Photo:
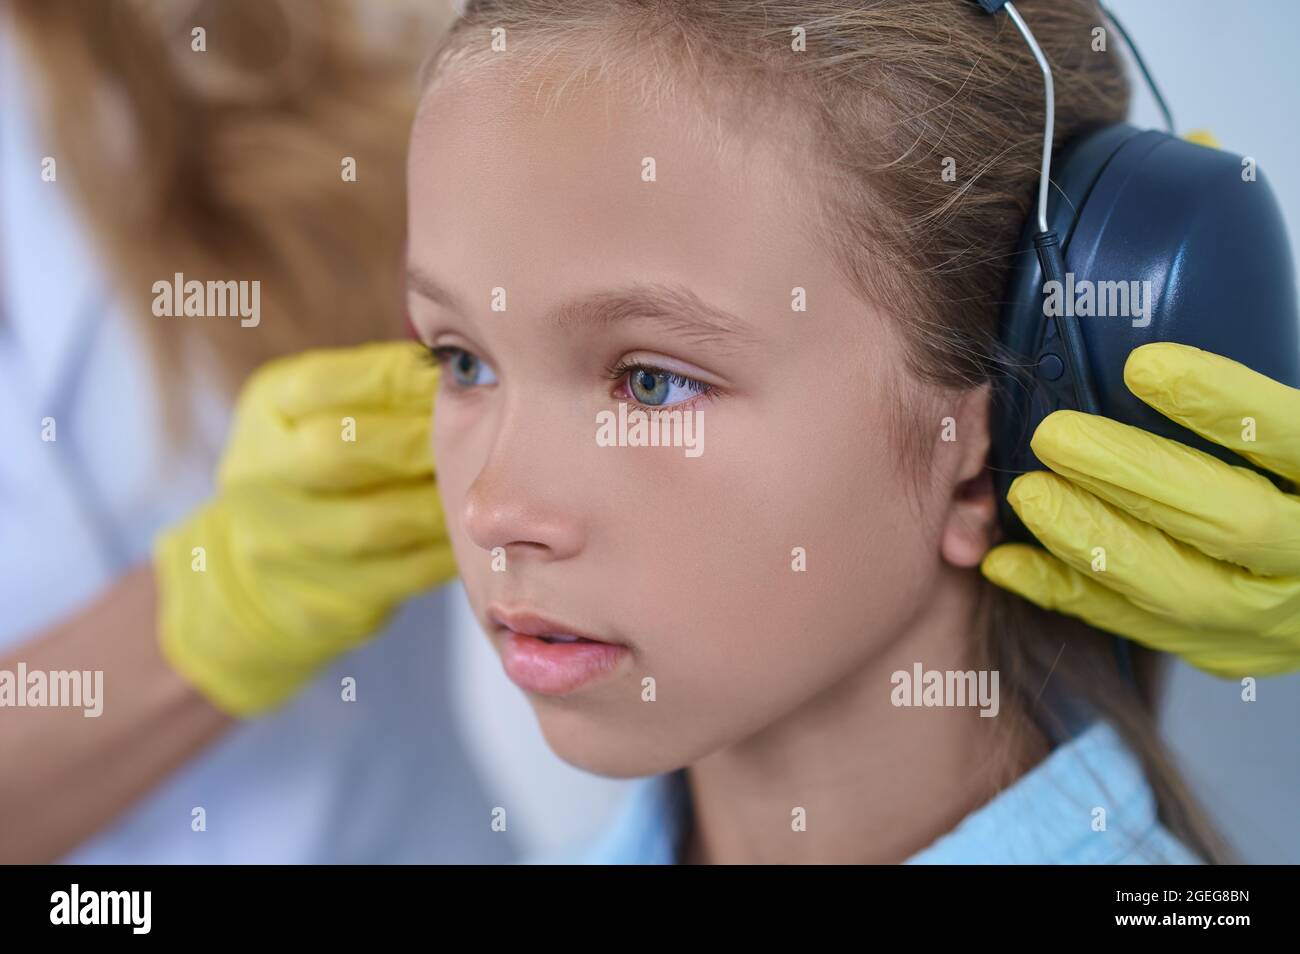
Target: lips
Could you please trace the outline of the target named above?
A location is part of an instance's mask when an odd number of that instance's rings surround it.
[[[567,624],[551,620],[529,611],[508,611],[495,605],[488,608],[488,619],[494,626],[512,631],[521,635],[535,637],[550,642],[591,642],[609,645],[616,645]]]
[[[505,636],[501,649],[503,666],[509,678],[524,690],[549,695],[567,695],[611,673],[630,652],[626,646],[601,640],[568,624],[551,620],[529,611],[508,611],[493,605],[487,613],[497,637]]]

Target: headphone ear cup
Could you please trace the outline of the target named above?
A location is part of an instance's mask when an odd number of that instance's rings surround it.
[[[993,398],[993,443],[991,457],[1001,525],[1007,540],[1026,542],[1034,540],[1005,499],[1011,482],[1021,473],[1044,468],[1030,449],[1030,440],[1039,422],[1053,411],[1069,407],[1054,385],[1065,372],[1065,354],[1053,344],[1056,335],[1053,321],[1045,312],[1042,268],[1033,242],[1040,229],[1032,218],[1024,224],[1012,262],[999,323]],[[1067,270],[1075,267],[1069,252],[1077,217],[1107,165],[1123,145],[1141,133],[1136,127],[1123,124],[1101,128],[1064,146],[1053,158],[1053,188],[1048,201],[1048,223],[1059,238]],[[1083,373],[1092,374],[1085,352]]]
[[[1054,162],[1056,188],[1048,220],[1061,239],[1068,281],[1055,303],[1073,309],[1084,343],[1084,360],[1103,415],[1198,448],[1232,464],[1259,470],[1237,455],[1170,421],[1130,393],[1123,381],[1123,366],[1132,349],[1152,341],[1176,341],[1229,357],[1292,387],[1300,387],[1300,338],[1294,269],[1282,215],[1273,193],[1249,160],[1160,133],[1122,125],[1098,129],[1065,148]],[[1053,322],[1046,313],[1042,277],[1031,242],[1037,225],[1027,224],[1015,257],[999,328],[999,372],[995,388],[993,465],[1003,528],[1009,539],[1032,539],[1006,502],[1006,491],[1016,474],[1043,468],[1028,445],[1035,428],[1048,413],[1069,405],[1054,393]]]

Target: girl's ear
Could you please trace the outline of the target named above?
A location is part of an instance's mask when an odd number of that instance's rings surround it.
[[[988,459],[991,445],[991,386],[986,384],[963,394],[955,416],[955,439],[946,445],[955,458],[951,460],[953,489],[941,534],[941,554],[950,565],[963,568],[977,567],[984,555],[996,541],[998,533],[995,491]]]

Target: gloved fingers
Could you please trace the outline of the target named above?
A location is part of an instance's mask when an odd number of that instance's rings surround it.
[[[339,417],[337,412],[309,416],[252,434],[237,435],[221,464],[219,483],[223,490],[249,483],[276,482],[313,491],[353,491],[384,486],[388,483],[432,478],[434,469],[431,445],[431,415],[427,412],[402,414],[390,412],[362,411]]]
[[[1231,561],[1261,574],[1300,576],[1300,498],[1280,492],[1267,478],[1245,468],[1231,466],[1199,450],[1109,418],[1072,411],[1057,411],[1045,418],[1035,432],[1030,444],[1038,458],[1055,472],[1119,508],[1216,559]]]
[[[1233,564],[1216,560],[1115,507],[1053,472],[1037,471],[1015,478],[1007,497],[1016,512],[1041,543],[1065,563],[1143,608],[1187,627],[1258,632],[1262,637],[1297,625],[1296,615],[1300,602],[1300,578],[1256,576]]]
[[[1300,483],[1300,392],[1228,358],[1193,347],[1169,342],[1156,342],[1132,350],[1124,367],[1124,382],[1135,395],[1167,417],[1214,442],[1295,483]]]
[[[317,571],[283,577],[275,587],[258,591],[255,598],[257,625],[241,627],[238,632],[239,638],[249,643],[241,654],[271,662],[283,670],[317,667],[372,638],[390,616],[394,605],[392,601],[356,600],[355,595],[334,589]],[[318,562],[312,569],[319,571],[322,565]]]
[[[1184,655],[1202,648],[1223,635],[1190,629],[1163,616],[1138,607],[1122,595],[1098,583],[1092,576],[1079,572],[1045,550],[1028,544],[1004,544],[989,551],[981,563],[981,571],[988,579],[1045,609],[1078,618],[1099,629],[1124,636],[1150,648]]]
[[[276,592],[269,597],[282,603],[285,611],[307,613],[312,619],[297,619],[291,627],[295,632],[312,632],[315,627],[303,628],[317,618],[323,622],[318,631],[347,631],[370,630],[378,624],[376,615],[411,597],[444,583],[456,576],[456,566],[449,542],[438,543],[426,543],[401,550],[367,555],[358,559],[323,555],[308,562],[293,564],[291,573],[278,574]]]
[[[301,554],[267,554],[263,549],[250,562],[238,534],[246,514],[233,521],[227,500],[211,502],[156,537],[153,556],[159,595],[158,635],[164,656],[215,704],[233,714],[247,717],[278,705],[334,657],[365,642],[382,627],[400,601],[454,577],[456,563],[446,540],[359,557],[321,553],[304,562]]]
[[[233,545],[254,562],[272,555],[305,563],[320,555],[357,558],[446,542],[446,530],[436,485],[431,478],[350,494],[320,494],[268,483],[256,483],[235,487],[224,494],[227,508],[239,517],[230,521]]]
[[[1005,544],[990,550],[981,563],[982,574],[992,582],[1049,611],[1075,617],[1096,628],[1128,638],[1151,649],[1176,654],[1201,669],[1219,677],[1233,678],[1245,675],[1272,675],[1300,668],[1296,653],[1278,652],[1276,647],[1257,636],[1186,627],[1139,607],[1120,594],[1100,584],[1093,575],[1081,573],[1041,548],[1025,544]]]
[[[438,367],[428,361],[427,348],[414,341],[389,341],[344,348],[318,349],[272,361],[254,373],[247,386],[247,401],[289,422],[324,412],[352,413],[363,410],[386,410],[431,415],[438,378]]]
[[[368,556],[351,566],[338,566],[337,586],[343,591],[353,590],[372,599],[377,597],[391,604],[396,604],[419,593],[430,590],[455,577],[457,572],[455,558],[448,540],[439,544],[418,546],[402,551]]]

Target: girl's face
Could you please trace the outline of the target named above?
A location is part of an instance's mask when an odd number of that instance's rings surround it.
[[[564,759],[596,773],[626,777],[672,770],[757,733],[867,670],[885,701],[904,638],[940,583],[942,520],[917,517],[941,505],[942,492],[928,491],[920,512],[907,506],[908,476],[889,437],[890,402],[898,402],[902,346],[885,321],[856,299],[805,233],[815,207],[797,199],[799,169],[760,146],[715,148],[699,135],[689,102],[646,111],[611,86],[570,86],[559,104],[543,111],[545,92],[495,73],[427,93],[415,125],[409,164],[411,318],[445,363],[433,426],[439,490],[468,598],[511,677],[527,691],[549,744]],[[620,434],[619,404],[627,404],[629,424],[650,407],[683,411],[678,446],[636,446],[633,427]],[[547,643],[541,634],[580,634],[615,646]],[[939,441],[945,409],[923,423]],[[939,472],[957,467],[941,455]]]

